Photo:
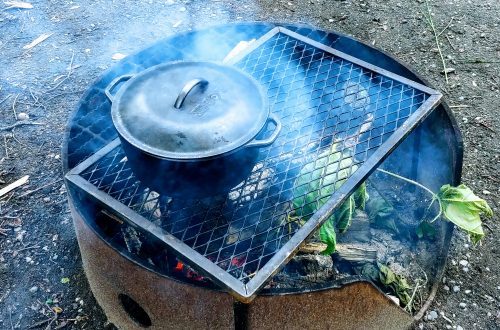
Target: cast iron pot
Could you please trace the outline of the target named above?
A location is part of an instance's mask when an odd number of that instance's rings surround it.
[[[114,79],[104,91],[112,103],[111,112],[113,123],[118,132],[124,151],[133,172],[144,184],[157,191],[172,196],[182,196],[186,198],[197,198],[227,192],[248,177],[255,164],[260,148],[268,146],[276,140],[282,125],[276,116],[270,114],[266,98],[259,84],[250,76],[234,67],[209,62],[173,62],[154,66],[136,75],[126,75]],[[259,133],[264,131],[270,121],[274,123],[274,130],[268,137],[261,139]],[[118,88],[116,94],[111,93]]]

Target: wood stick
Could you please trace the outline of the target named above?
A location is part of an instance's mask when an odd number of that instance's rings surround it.
[[[21,178],[13,182],[0,190],[0,197],[1,197],[14,189],[15,189],[23,185],[28,182],[29,176],[30,175],[26,175]]]
[[[55,181],[44,185],[40,187],[33,190],[31,190],[17,197],[18,198],[24,197],[42,189],[57,183],[62,181],[62,179],[60,179]]]
[[[5,127],[0,127],[0,131],[10,130],[16,127],[24,125],[43,125],[43,123],[33,122],[25,121],[21,121]]]

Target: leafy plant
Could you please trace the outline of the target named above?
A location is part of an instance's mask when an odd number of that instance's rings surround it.
[[[462,184],[457,187],[453,187],[449,185],[445,185],[441,187],[439,193],[436,195],[441,205],[441,211],[446,219],[452,222],[460,228],[468,233],[473,243],[476,243],[484,237],[484,233],[481,224],[480,214],[484,214],[488,217],[492,217],[493,213],[487,202],[474,194],[471,189]]]
[[[294,208],[294,214],[306,221],[320,208],[324,205],[329,198],[335,191],[341,187],[348,177],[357,170],[358,166],[353,163],[353,158],[349,149],[338,151],[338,144],[333,144],[330,149],[323,152],[319,155],[317,160],[307,164],[302,168],[294,184],[292,204]],[[332,254],[336,248],[336,236],[335,227],[341,233],[346,231],[352,223],[352,219],[356,208],[364,208],[368,199],[368,196],[364,182],[334,213],[320,228],[320,240],[328,246],[322,253],[325,254]]]
[[[399,298],[401,305],[406,306],[410,302],[411,298],[409,293],[411,289],[411,287],[408,283],[405,277],[399,274],[394,273],[389,267],[381,263],[377,262],[376,264],[365,264],[361,270],[361,274],[375,283],[380,284],[384,288],[394,295]]]
[[[292,203],[294,210],[293,217],[297,216],[306,221],[320,208],[324,205],[331,195],[342,186],[349,176],[356,171],[358,167],[354,162],[350,147],[340,151],[337,144],[333,144],[329,149],[321,153],[316,160],[305,165],[301,170],[295,182]],[[472,242],[477,243],[484,235],[481,223],[480,215],[485,214],[488,218],[493,215],[492,211],[487,202],[474,194],[471,189],[462,184],[457,187],[446,185],[442,186],[437,194],[423,185],[415,181],[381,169],[377,170],[420,187],[428,192],[433,197],[428,209],[437,201],[439,205],[439,213],[430,221],[421,223],[417,230],[418,238],[435,235],[435,231],[431,224],[443,215],[446,220],[450,221],[469,234]],[[367,208],[369,218],[374,220],[375,225],[398,231],[392,215],[394,211],[393,207],[382,198],[370,200],[365,183],[363,183],[325,222],[320,229],[320,240],[328,246],[322,253],[331,255],[336,249],[336,229],[341,233],[345,232],[350,226],[356,208],[363,209]]]
[[[428,192],[433,197],[428,209],[437,201],[439,205],[439,212],[428,224],[432,223],[442,216],[447,220],[453,223],[468,234],[471,240],[474,244],[478,243],[484,236],[480,215],[483,214],[487,217],[492,217],[493,213],[486,201],[474,194],[472,190],[463,184],[456,187],[447,184],[442,186],[437,194],[423,185],[413,180],[403,177],[391,172],[380,169],[377,170],[420,187]],[[417,229],[417,235],[423,236],[430,225],[421,225],[420,227],[420,235]]]
[[[398,232],[398,230],[394,220],[395,218],[393,213],[394,209],[392,205],[388,203],[385,199],[380,197],[378,198],[373,198],[369,200],[366,206],[366,210],[369,218],[371,220],[375,227],[390,229],[391,231]]]

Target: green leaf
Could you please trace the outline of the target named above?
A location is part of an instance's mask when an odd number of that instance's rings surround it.
[[[370,220],[376,227],[381,228],[386,228],[391,230],[397,233],[398,231],[397,227],[394,220],[394,209],[384,198],[378,197],[380,198],[372,198],[367,201],[366,207],[367,213]]]
[[[409,293],[412,288],[408,284],[406,279],[402,276],[393,272],[389,267],[378,262],[375,264],[365,264],[361,270],[361,274],[370,280],[377,285],[380,285],[383,290],[391,293],[397,296],[403,306],[407,305],[411,299]],[[356,270],[359,272],[359,269]]]
[[[368,202],[369,196],[367,190],[366,183],[362,183],[355,192],[354,196],[356,207],[362,210],[364,210],[366,206],[367,200]]]
[[[395,273],[387,266],[383,264],[377,262],[377,266],[379,270],[379,280],[387,290],[388,289],[391,291],[399,298],[402,305],[405,306],[408,304],[411,299],[409,292],[411,290],[411,286],[407,282],[406,278],[403,276]]]
[[[379,281],[379,269],[375,264],[369,263],[367,264],[365,264],[361,270],[361,274],[370,280],[375,283],[378,283]]]
[[[294,184],[292,204],[296,215],[307,221],[316,211],[324,205],[334,192],[340,188],[353,172],[357,170],[357,165],[353,164],[350,148],[339,152],[337,144],[333,144],[329,149],[319,154],[318,158],[310,163],[306,164],[301,170]],[[329,255],[335,251],[336,241],[335,230],[334,225],[340,222],[340,227],[341,231],[345,231],[350,225],[355,206],[355,202],[353,197],[349,197],[323,225],[320,229],[320,238],[328,246],[324,253]]]
[[[426,237],[435,237],[436,233],[436,231],[434,227],[430,223],[426,221],[422,221],[419,225],[416,230],[417,237],[421,239],[421,238]]]
[[[481,225],[482,224],[480,215],[483,214],[488,217],[492,217],[493,212],[485,200],[480,198],[474,194],[472,190],[463,184],[462,184],[457,187],[453,187],[449,185],[442,186],[437,196],[441,203],[442,210],[444,217],[468,233],[473,243],[476,243],[484,237],[484,232]]]
[[[355,209],[355,199],[352,194],[339,208],[334,215],[337,222],[337,227],[340,233],[344,232],[350,227]]]
[[[70,281],[70,279],[66,277],[62,278],[61,279],[61,283],[64,284],[71,282]]]
[[[334,253],[336,249],[336,235],[334,227],[332,222],[329,218],[320,228],[320,238],[323,243],[327,244],[327,248],[323,251],[322,252],[323,255],[330,255]]]
[[[395,282],[396,282],[396,275],[388,267],[380,263],[378,263],[378,265],[380,272],[379,274],[381,283],[385,285],[389,285]]]

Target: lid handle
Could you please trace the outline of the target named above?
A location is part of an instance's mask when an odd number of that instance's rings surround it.
[[[204,79],[200,78],[196,78],[187,82],[182,89],[177,98],[175,102],[174,107],[179,110],[182,106],[187,96],[195,87],[199,85],[202,91],[205,91],[208,84],[208,81]]]

